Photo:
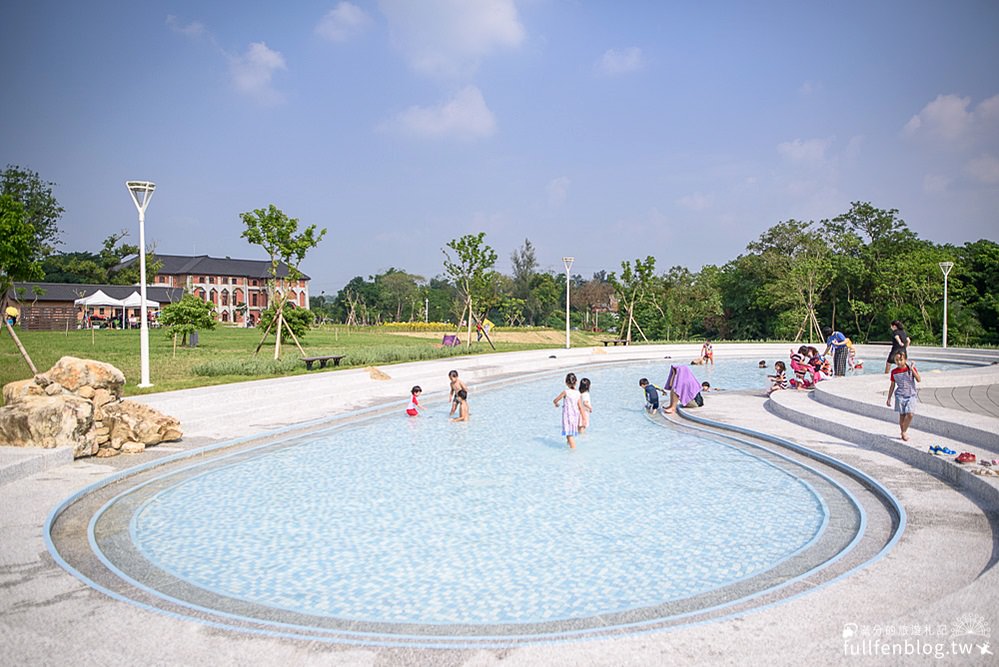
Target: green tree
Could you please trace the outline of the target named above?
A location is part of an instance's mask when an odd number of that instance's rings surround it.
[[[531,280],[529,295],[526,301],[526,311],[531,325],[543,325],[548,323],[550,318],[560,311],[559,305],[564,293],[564,284],[560,275],[546,272],[534,274]]]
[[[458,239],[451,240],[443,251],[445,258],[443,264],[446,273],[456,286],[464,303],[464,310],[468,312],[466,346],[470,347],[472,320],[477,317],[474,308],[479,297],[487,301],[492,291],[486,273],[494,266],[497,256],[494,250],[484,243],[485,232],[463,236]],[[448,247],[452,252],[448,252]]]
[[[833,249],[843,258],[836,261],[841,265],[846,264],[845,279],[834,284],[845,292],[846,299],[858,338],[865,341],[870,339],[872,329],[877,323],[879,330],[888,331],[888,323],[893,319],[892,304],[895,299],[893,283],[900,262],[905,263],[905,254],[915,246],[917,238],[900,217],[897,209],[879,209],[866,202],[853,202],[849,211],[832,219],[825,225],[832,234]]]
[[[299,219],[290,218],[271,203],[268,208],[241,213],[241,217],[246,227],[241,236],[253,244],[261,246],[270,257],[269,303],[278,302],[276,324],[279,334],[284,320],[283,314],[286,301],[287,289],[279,285],[279,266],[284,263],[287,272],[285,279],[289,281],[298,281],[302,275],[299,267],[307,252],[318,245],[327,232],[325,228],[317,232],[317,225],[310,225],[298,233]],[[276,335],[274,358],[278,359],[280,355],[281,335]],[[265,327],[264,337],[257,348],[258,352],[271,327]]]
[[[812,223],[792,219],[775,225],[763,233],[758,240],[749,244],[746,249],[759,253],[768,274],[773,277],[764,287],[762,292],[768,302],[777,312],[777,334],[783,337],[791,337],[793,331],[795,340],[799,339],[807,330],[810,342],[814,333],[821,340],[821,333],[816,314],[817,309],[826,291],[835,279],[835,267],[832,250],[816,232]]]
[[[6,309],[10,289],[14,281],[40,280],[44,275],[40,262],[51,253],[58,242],[58,221],[64,211],[51,191],[55,184],[43,182],[36,172],[16,166],[8,165],[0,175],[0,215],[2,227],[0,231],[0,306],[0,313]],[[12,327],[7,327],[25,361],[33,373],[38,372]]]
[[[948,316],[949,332],[960,337],[964,332],[962,326],[969,328],[964,339],[993,344],[999,343],[999,243],[985,239],[966,244],[962,248],[948,249],[955,264],[948,284],[950,302]],[[956,304],[964,304],[969,312],[960,316]],[[938,295],[942,295],[942,287]]]
[[[538,264],[534,247],[526,237],[521,248],[514,250],[511,256],[511,260],[513,271],[513,296],[525,300],[529,297],[532,279],[537,272]]]
[[[181,344],[186,346],[188,335],[197,330],[213,330],[216,326],[215,314],[213,305],[192,294],[185,294],[180,301],[170,304],[164,305],[161,309],[159,320],[161,324],[168,328],[166,332],[169,337],[182,336]]]
[[[289,303],[283,310],[283,319],[287,326],[279,328],[283,341],[287,341],[289,329],[299,339],[304,338],[315,320],[315,314],[309,310],[301,308]],[[260,313],[260,326],[267,328],[275,324],[275,319],[278,307],[272,303],[269,307]]]
[[[52,282],[83,284],[100,284],[133,285],[139,282],[140,265],[136,259],[126,263],[127,258],[138,253],[138,246],[123,241],[128,235],[127,231],[123,230],[116,234],[109,235],[104,241],[98,253],[82,252],[54,253],[44,259],[42,265],[46,279]],[[151,250],[147,250],[146,258],[147,272],[147,284],[151,284],[163,264]]]
[[[645,305],[644,301],[655,287],[655,258],[648,255],[644,261],[638,259],[634,260],[634,269],[628,261],[621,261],[622,270],[620,276],[613,272],[608,275],[608,281],[614,289],[619,302],[619,309],[624,306],[627,320],[627,326],[625,340],[631,342],[632,325],[637,324],[635,316],[636,312],[636,306]],[[643,338],[647,337],[638,325],[639,330]]]
[[[58,242],[59,230],[57,224],[64,211],[53,194],[54,183],[42,181],[37,172],[9,164],[0,175],[0,194],[8,195],[22,204],[24,219],[31,226],[34,246],[33,256],[39,259],[51,253]]]
[[[589,280],[582,283],[578,289],[572,293],[572,302],[579,305],[584,311],[585,315],[584,326],[590,327],[590,316],[593,315],[592,327],[597,327],[599,323],[599,312],[610,313],[614,289],[607,280],[605,272],[598,272]]]
[[[410,274],[402,270],[391,268],[384,273],[374,277],[374,282],[377,292],[377,304],[384,320],[403,321],[404,310],[408,310],[408,321],[416,320],[418,307],[417,303],[421,301],[421,284],[425,279],[421,276]]]

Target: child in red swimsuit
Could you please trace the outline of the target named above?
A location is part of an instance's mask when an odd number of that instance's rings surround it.
[[[411,400],[406,410],[406,414],[410,416],[418,416],[419,412],[421,409],[418,402],[418,397],[422,392],[422,388],[418,385],[411,388]]]

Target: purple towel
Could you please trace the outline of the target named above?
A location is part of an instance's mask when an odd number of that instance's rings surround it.
[[[701,386],[692,372],[686,365],[672,365],[669,376],[665,384],[666,389],[675,391],[678,397],[678,405],[683,406],[693,400],[696,395],[700,392]]]

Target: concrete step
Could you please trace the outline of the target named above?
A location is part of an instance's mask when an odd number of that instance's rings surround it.
[[[999,508],[999,476],[984,476],[971,473],[976,469],[987,469],[978,463],[970,464],[957,464],[954,456],[932,455],[928,449],[935,445],[949,448],[959,453],[968,451],[976,455],[977,459],[999,459],[995,453],[984,447],[971,445],[962,441],[914,428],[915,424],[909,430],[910,442],[904,442],[899,438],[897,422],[891,426],[883,420],[836,408],[818,401],[811,391],[778,391],[771,395],[766,404],[767,410],[791,422],[891,456],[912,466],[930,473],[975,497],[985,508]],[[988,469],[999,473],[996,466]]]
[[[47,449],[41,448],[0,446],[0,485],[7,484],[45,470],[73,462],[73,448],[68,446]]]

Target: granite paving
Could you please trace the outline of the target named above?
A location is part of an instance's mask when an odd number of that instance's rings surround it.
[[[893,437],[891,414],[884,414],[884,379],[875,376],[830,380],[828,391],[793,398],[779,406],[758,392],[713,393],[696,416],[712,423],[771,435],[840,461],[884,485],[905,510],[905,528],[892,539],[891,519],[872,519],[871,533],[892,540],[884,554],[874,545],[863,561],[845,564],[839,577],[811,585],[806,581],[765,603],[694,622],[563,641],[505,647],[409,647],[285,638],[266,631],[245,631],[161,611],[99,591],[60,567],[47,547],[43,528],[51,511],[72,494],[139,464],[160,462],[238,437],[303,427],[396,400],[419,377],[429,398],[446,393],[446,371],[455,366],[472,386],[536,371],[583,367],[593,363],[697,356],[698,344],[527,352],[386,367],[387,381],[365,371],[322,372],[303,377],[149,395],[143,401],[181,418],[186,439],[133,457],[67,462],[50,453],[0,455],[0,591],[0,650],[6,664],[188,665],[304,664],[427,665],[813,664],[995,664],[992,628],[999,628],[998,496],[994,482],[923,451],[935,441],[946,441],[997,458],[999,422],[989,410],[999,382],[994,369],[969,366],[966,370],[933,374],[924,381],[920,419],[913,424],[914,444],[905,444]],[[786,355],[786,345],[716,345],[716,361]],[[926,356],[988,365],[999,354],[970,350],[916,349]],[[83,557],[92,551],[84,540],[70,545]],[[868,358],[878,358],[878,350],[860,350]],[[679,418],[677,428],[688,428],[693,422]]]

